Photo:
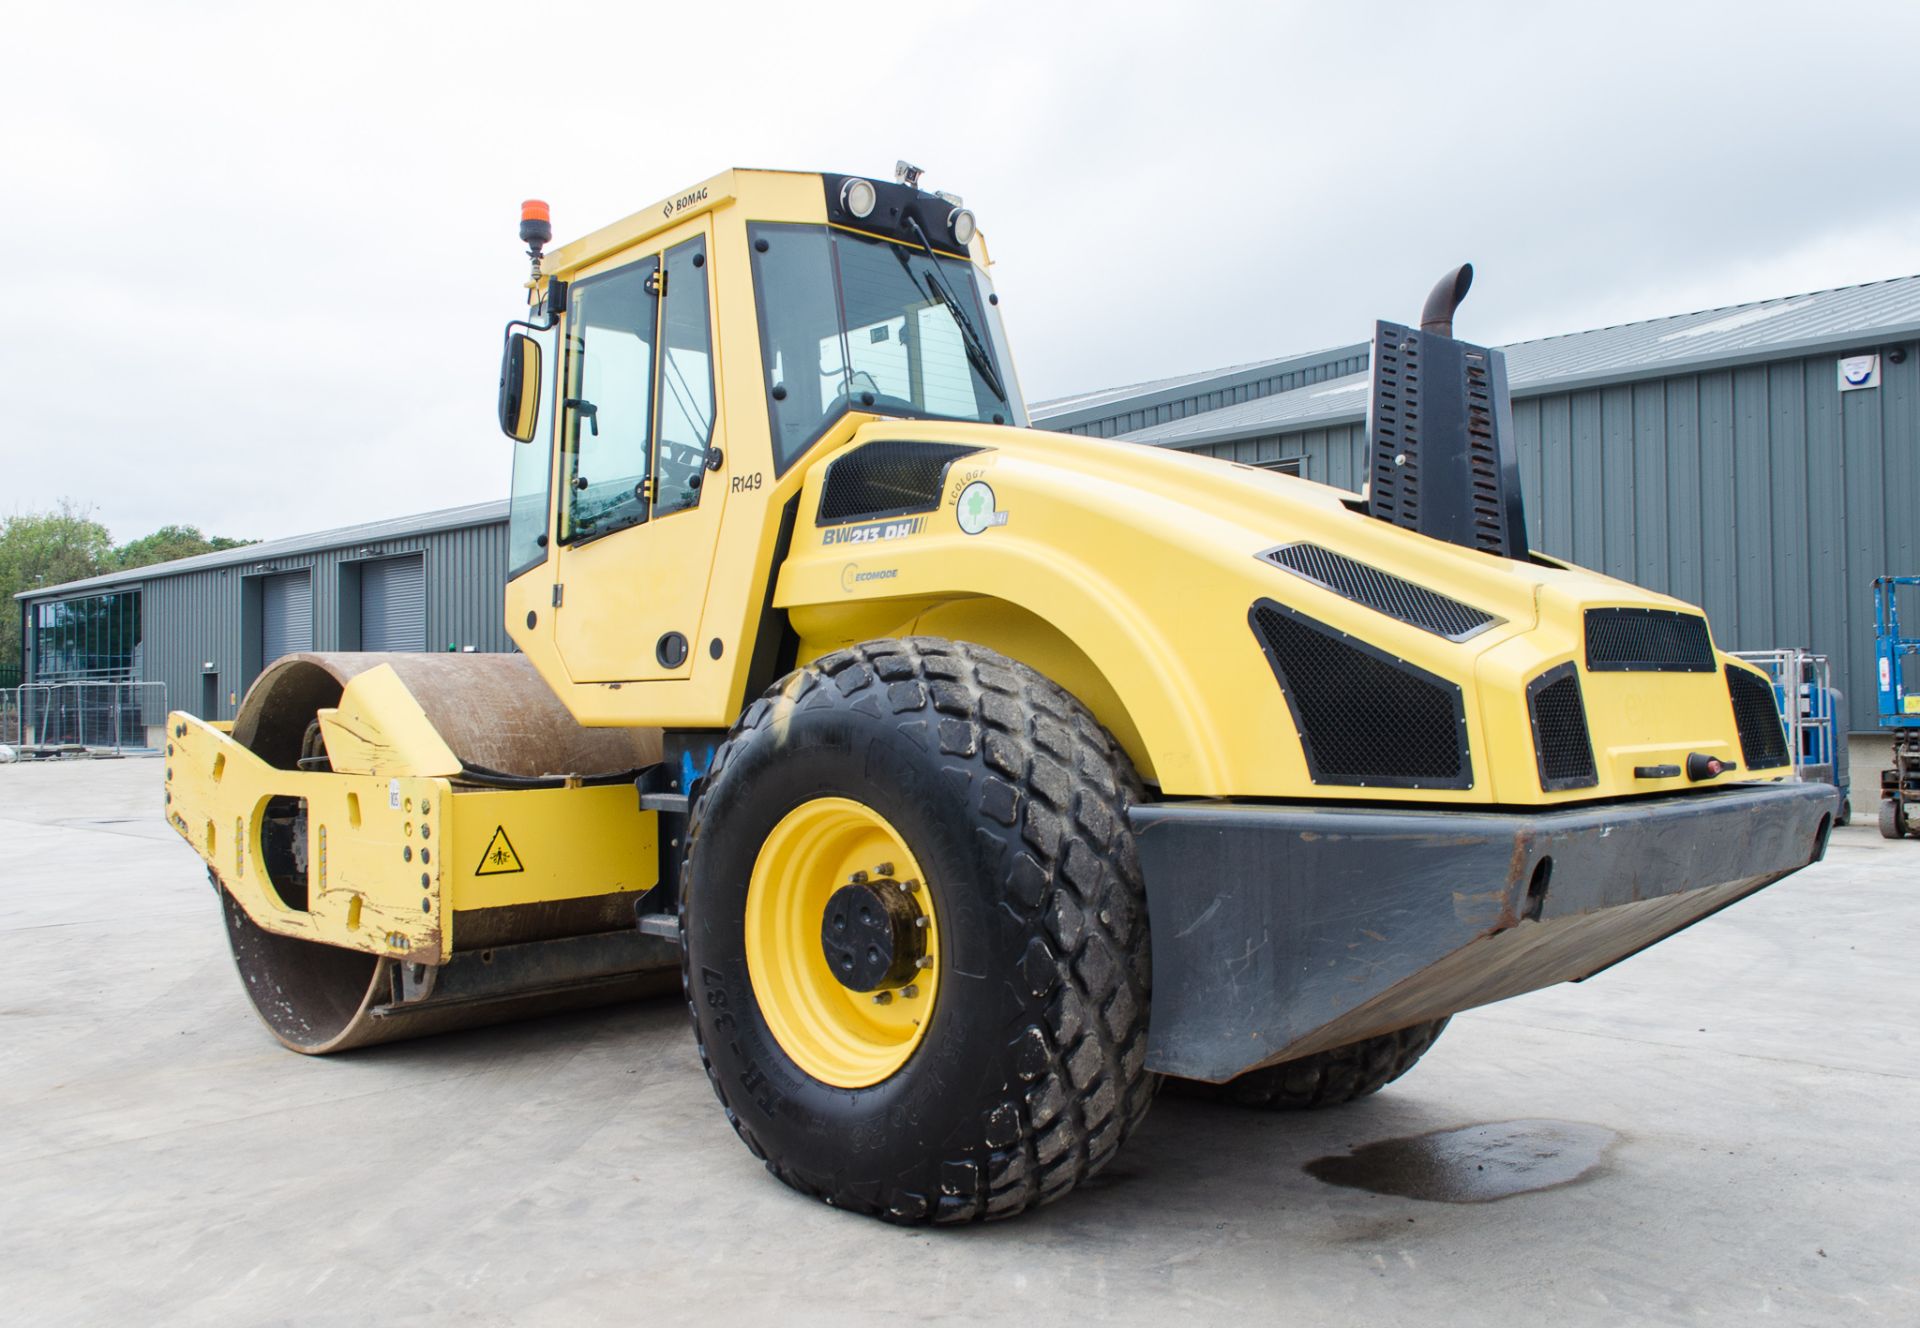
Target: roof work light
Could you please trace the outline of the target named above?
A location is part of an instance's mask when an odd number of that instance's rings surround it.
[[[877,194],[873,184],[865,178],[850,178],[843,184],[840,200],[842,208],[853,217],[864,218],[870,215],[876,206]]]

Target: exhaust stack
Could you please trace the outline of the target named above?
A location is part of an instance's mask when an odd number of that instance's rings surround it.
[[[1446,337],[1452,337],[1453,316],[1469,291],[1473,280],[1473,268],[1469,262],[1455,268],[1440,279],[1429,293],[1422,312],[1420,327],[1422,331]]]

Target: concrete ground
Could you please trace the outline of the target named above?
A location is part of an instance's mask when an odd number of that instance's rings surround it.
[[[1836,834],[1827,861],[1585,985],[1551,990],[1460,1017],[1415,1072],[1376,1098],[1335,1112],[1278,1118],[1166,1095],[1108,1173],[1062,1203],[1012,1223],[953,1231],[897,1230],[798,1198],[769,1177],[730,1133],[701,1074],[682,1012],[661,1001],[309,1061],[281,1050],[256,1022],[229,961],[216,907],[198,862],[159,820],[157,761],[0,768],[0,1314],[15,1322],[584,1323],[619,1320],[850,1324],[977,1320],[1302,1323],[1920,1323],[1920,842],[1886,843],[1864,822]],[[1517,1136],[1521,1150],[1426,1150],[1442,1188],[1527,1172],[1528,1142],[1595,1165],[1570,1184],[1472,1204],[1397,1197],[1320,1181],[1304,1168],[1361,1146],[1465,1126]]]

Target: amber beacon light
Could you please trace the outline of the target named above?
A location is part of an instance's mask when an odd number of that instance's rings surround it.
[[[544,247],[553,239],[549,205],[543,200],[531,199],[523,201],[520,214],[519,237],[528,247],[528,255],[531,261],[533,279],[537,281],[540,276],[540,265]]]

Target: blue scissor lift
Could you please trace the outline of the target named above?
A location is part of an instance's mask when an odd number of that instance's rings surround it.
[[[1874,581],[1878,713],[1881,727],[1893,731],[1892,766],[1881,773],[1880,831],[1889,840],[1920,833],[1920,637],[1902,635],[1900,612],[1903,597],[1913,622],[1920,617],[1920,576],[1883,576]]]

